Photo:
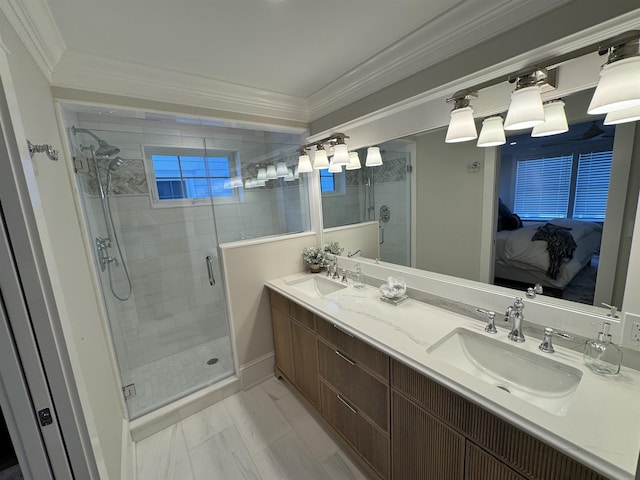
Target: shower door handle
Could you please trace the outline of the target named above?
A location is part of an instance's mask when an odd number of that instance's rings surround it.
[[[213,271],[213,267],[212,258],[209,254],[206,257],[206,262],[209,279],[209,282],[211,286],[215,286],[216,283]]]

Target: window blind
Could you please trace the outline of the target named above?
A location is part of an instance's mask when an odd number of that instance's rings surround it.
[[[612,160],[612,151],[599,152],[580,154],[579,158],[573,218],[591,221],[604,221],[605,217]]]
[[[547,220],[553,218],[566,218],[571,183],[572,155],[564,155],[555,157],[521,160],[516,163],[516,179],[514,205],[514,210],[522,219],[535,220]]]

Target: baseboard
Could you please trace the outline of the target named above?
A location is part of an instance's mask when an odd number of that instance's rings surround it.
[[[275,361],[275,357],[274,352],[270,352],[244,365],[240,366],[240,379],[243,390],[246,390],[262,382],[272,376],[273,376]]]
[[[122,447],[121,458],[121,480],[136,480],[137,469],[136,460],[135,444],[133,441],[130,431],[130,425],[128,419],[123,419],[122,426],[122,438],[121,443]]]

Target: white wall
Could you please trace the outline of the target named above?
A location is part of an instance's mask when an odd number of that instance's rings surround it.
[[[263,284],[268,280],[303,271],[305,267],[302,260],[302,251],[304,247],[316,245],[316,234],[311,232],[283,237],[222,245],[220,249],[222,254],[228,297],[229,308],[235,340],[236,351],[242,383],[245,387],[263,379],[274,371],[273,340],[268,292]]]
[[[373,259],[380,257],[378,230],[378,221],[373,221],[333,228],[325,229],[323,235],[323,241],[325,244],[336,241],[344,248],[342,255],[346,257],[349,252],[355,252],[359,249],[363,251],[362,256]],[[354,255],[353,259],[359,258]]]
[[[416,268],[473,280],[480,280],[480,264],[483,193],[483,180],[482,169],[472,172],[468,166],[476,160],[483,166],[485,159],[485,150],[475,146],[475,142],[448,144],[444,142],[446,131],[442,129],[416,137],[416,158],[415,162],[416,182]]]
[[[49,272],[83,410],[88,427],[101,476],[106,479],[120,479],[122,433],[124,413],[112,357],[93,284],[73,197],[67,161],[64,156],[57,162],[52,162],[43,154],[34,157],[33,165],[26,161],[24,174],[29,178],[35,178],[35,189],[30,191]],[[0,13],[0,29],[3,41],[11,52],[8,59],[22,124],[27,137],[34,143],[49,143],[61,151],[61,140],[51,93],[48,82],[19,39],[4,15]]]

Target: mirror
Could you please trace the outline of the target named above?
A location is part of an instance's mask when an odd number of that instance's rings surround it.
[[[415,236],[414,255],[410,256],[410,243],[403,244],[407,255],[389,258],[381,247],[378,257],[387,262],[413,266],[419,269],[513,288],[521,293],[536,283],[542,283],[546,295],[584,304],[599,305],[603,302],[621,306],[631,241],[629,219],[635,217],[640,179],[640,166],[630,161],[636,124],[604,126],[601,119],[585,114],[592,91],[584,91],[565,98],[566,112],[571,128],[564,134],[533,139],[528,132],[515,132],[503,147],[485,149],[476,147],[475,141],[455,144],[445,144],[446,127],[379,145],[383,152],[392,152],[399,144],[410,157],[409,165],[414,164],[413,180],[404,179],[405,190],[415,185],[414,200],[405,205],[388,202],[392,218],[401,209]],[[540,213],[526,208],[527,188],[539,182],[540,178],[527,180],[525,170],[545,158],[564,164],[563,209]],[[531,240],[546,223],[551,223],[553,229],[570,231],[577,245],[571,258],[560,259],[562,275],[552,271],[549,277],[549,255],[546,241]],[[607,194],[593,184],[600,152],[612,152],[609,156],[611,187],[598,212],[592,213],[591,199]],[[385,178],[384,172],[372,171],[359,174],[374,180],[371,185],[364,181],[357,206],[362,214],[372,204],[379,208],[379,178]],[[520,215],[523,228],[497,231],[499,198],[507,209],[504,213]],[[535,268],[525,264],[526,257],[534,257],[530,244],[536,245],[536,255],[546,257],[546,264]],[[326,218],[328,208],[337,210],[338,199],[330,199],[323,192],[323,214]],[[514,232],[520,235],[521,250],[516,253],[514,243],[506,244],[506,237]],[[532,192],[529,199],[549,200],[552,193],[539,190]],[[373,217],[360,216],[357,221],[370,220],[381,221],[380,211],[373,207]],[[388,239],[394,226],[391,221],[380,229]],[[505,248],[513,253],[511,264],[504,259]],[[414,220],[409,222],[412,207]],[[573,222],[562,217],[575,217]]]

